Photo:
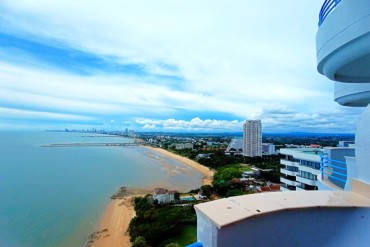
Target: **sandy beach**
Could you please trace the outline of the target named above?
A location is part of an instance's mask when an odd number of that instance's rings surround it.
[[[214,170],[209,169],[209,168],[198,163],[190,159],[173,153],[161,148],[156,148],[148,146],[142,146],[144,147],[155,151],[163,154],[181,162],[182,163],[195,169],[199,172],[203,174],[203,185],[211,185],[214,173]]]
[[[105,211],[103,216],[100,222],[99,228],[93,235],[92,242],[86,246],[97,247],[113,247],[117,246],[122,247],[130,247],[131,245],[129,236],[127,232],[130,221],[135,216],[135,212],[133,202],[134,197],[140,196],[144,196],[152,191],[141,189],[128,188],[128,192],[129,196],[125,196],[122,198],[116,199],[112,199],[110,203]]]
[[[91,242],[86,246],[97,247],[107,247],[105,246],[114,247],[130,247],[131,245],[129,236],[127,232],[130,221],[135,216],[135,212],[133,204],[133,198],[136,196],[143,196],[152,191],[137,189],[128,189],[131,196],[127,196],[122,199],[113,199],[107,208],[101,220],[99,228],[96,232],[92,234]],[[200,164],[185,157],[180,156],[163,149],[144,146],[143,147],[156,151],[181,162],[182,163],[195,169],[203,175],[203,185],[211,184],[214,173],[214,171]]]
[[[135,212],[132,201],[132,197],[128,197],[125,199],[116,199],[112,200],[105,212],[100,224],[99,230],[93,234],[94,236],[92,244],[89,246],[93,247],[116,246],[128,247],[131,246],[130,239],[127,231],[129,223],[134,216],[135,216]]]

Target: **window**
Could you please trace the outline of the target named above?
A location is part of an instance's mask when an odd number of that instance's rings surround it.
[[[300,172],[300,177],[312,180],[317,180],[317,175],[315,175],[311,173],[303,171]]]
[[[302,160],[301,159],[300,164],[304,166],[313,168],[314,169],[319,170],[320,168],[320,163],[311,161]]]

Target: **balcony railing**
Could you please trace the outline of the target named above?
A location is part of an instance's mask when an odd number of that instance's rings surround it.
[[[321,26],[321,25],[329,14],[332,12],[339,3],[342,0],[325,0],[325,1],[320,11],[319,17],[319,21],[318,25]]]
[[[330,159],[327,156],[323,155],[321,157],[320,169],[322,178],[323,181],[325,179],[325,175],[329,177],[328,178],[336,180],[345,183],[347,182],[347,173],[346,162]]]

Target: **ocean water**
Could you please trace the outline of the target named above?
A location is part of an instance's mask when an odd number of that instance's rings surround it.
[[[185,191],[201,186],[202,175],[195,170],[157,152],[141,147],[114,147],[110,146],[94,147],[42,147],[42,146],[55,143],[132,142],[132,139],[114,136],[110,137],[100,135],[80,133],[50,132],[3,132],[0,135],[0,247],[57,246],[83,246],[89,234],[96,230],[100,219],[106,207],[110,200],[110,196],[122,186],[145,188],[149,189],[160,186]]]

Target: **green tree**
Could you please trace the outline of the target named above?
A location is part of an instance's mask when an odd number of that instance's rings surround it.
[[[170,243],[166,245],[164,246],[166,247],[179,247],[179,245],[175,243]]]
[[[213,191],[213,187],[210,185],[202,185],[204,186],[200,186],[202,187],[200,188],[204,196],[210,197],[210,195],[211,195]]]
[[[147,245],[145,238],[141,236],[137,236],[139,237],[136,237],[132,245],[132,247],[146,247]]]

